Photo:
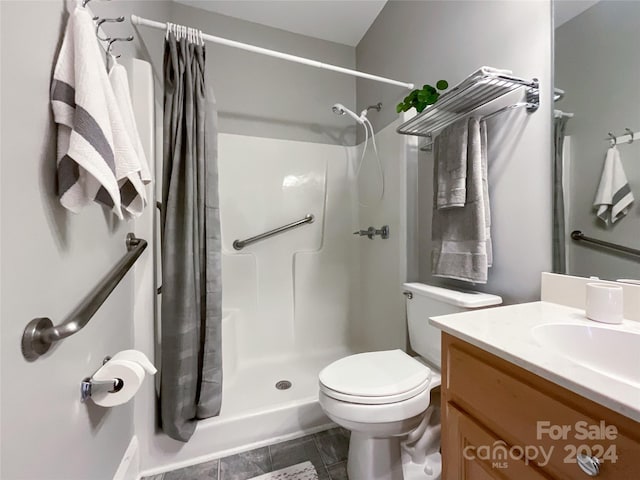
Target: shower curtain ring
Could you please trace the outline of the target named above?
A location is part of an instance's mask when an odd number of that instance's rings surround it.
[[[631,138],[626,142],[630,144],[633,143],[635,139],[634,137],[634,133],[631,129],[627,128],[625,128],[625,131],[629,134]]]

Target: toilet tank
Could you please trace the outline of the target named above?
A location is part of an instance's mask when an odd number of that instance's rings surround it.
[[[454,290],[418,283],[403,283],[404,290],[407,294],[407,313],[409,337],[411,348],[433,366],[441,369],[441,330],[429,324],[429,317],[462,312],[468,310],[498,305],[502,303],[502,297],[486,293]]]

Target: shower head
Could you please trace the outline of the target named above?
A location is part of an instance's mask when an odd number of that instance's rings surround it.
[[[337,114],[338,115],[343,115],[347,112],[345,112],[345,108],[342,104],[336,103],[338,104],[334,104],[332,108],[333,113]]]
[[[346,114],[350,116],[359,123],[362,124],[364,123],[363,115],[366,115],[366,111],[359,117],[352,111],[348,109],[338,102],[337,104],[333,105],[332,110],[335,114],[340,115],[344,115]]]

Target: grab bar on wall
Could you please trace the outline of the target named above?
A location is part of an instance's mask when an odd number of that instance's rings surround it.
[[[54,326],[52,321],[45,317],[32,319],[27,325],[22,336],[22,352],[24,357],[29,360],[33,360],[46,353],[54,342],[64,339],[80,331],[89,321],[140,256],[147,246],[147,241],[135,237],[133,233],[128,233],[126,240],[127,252],[124,256],[99,284],[92,290],[82,302],[61,324]]]
[[[576,230],[571,233],[571,238],[575,241],[580,241],[596,245],[614,250],[620,252],[631,255],[640,257],[640,250],[597,239],[585,236],[580,230]]]
[[[264,239],[268,238],[272,236],[286,231],[299,226],[309,223],[313,223],[314,219],[314,214],[307,214],[304,218],[283,226],[252,237],[248,238],[244,240],[235,240],[233,243],[233,248],[236,250],[242,250],[246,246]]]

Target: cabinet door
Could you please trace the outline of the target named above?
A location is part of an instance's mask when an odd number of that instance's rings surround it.
[[[521,480],[540,480],[549,478],[532,466],[527,464],[522,460],[511,458],[507,452],[508,446],[494,434],[484,428],[470,417],[448,402],[446,406],[447,434],[443,436],[442,450],[444,462],[444,480],[502,480],[506,479]]]
[[[601,461],[599,477],[603,480],[640,480],[640,424],[624,418],[575,394],[461,341],[444,336],[446,360],[443,375],[444,401],[452,404],[497,437],[511,445],[534,449],[532,453],[542,462],[535,465],[549,477],[559,480],[588,479],[576,462],[576,454],[583,452],[596,457]],[[562,429],[557,436],[541,429],[545,425],[555,430]],[[610,428],[614,430],[612,437],[603,433]],[[443,436],[446,436],[446,415],[444,421]],[[548,453],[548,458],[543,459],[543,452]],[[586,432],[593,431],[592,436]]]

